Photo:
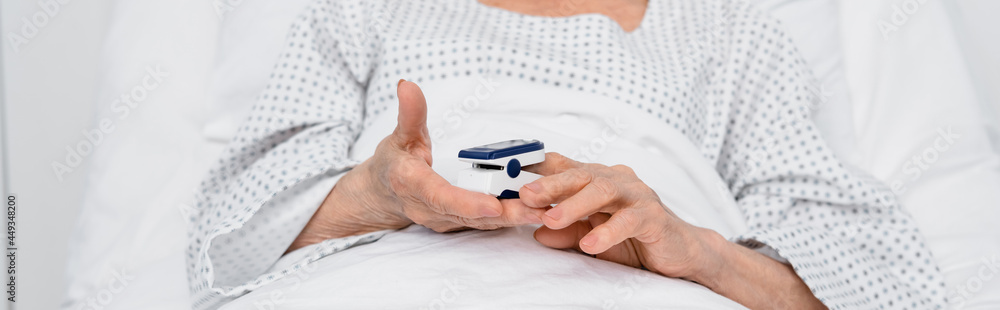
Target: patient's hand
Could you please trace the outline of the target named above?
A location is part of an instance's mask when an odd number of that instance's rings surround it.
[[[557,153],[549,152],[544,163],[524,168],[546,176],[521,188],[520,193],[521,200],[530,207],[545,208],[552,204],[557,204],[548,210],[542,218],[545,225],[536,231],[535,236],[538,241],[546,246],[558,248],[574,248],[599,258],[637,267],[644,267],[670,277],[689,278],[695,275],[703,264],[710,264],[709,257],[704,257],[706,242],[714,232],[688,224],[676,216],[662,204],[656,193],[639,179],[629,167],[620,165],[610,167],[598,164],[576,162]]]
[[[344,175],[338,182],[306,226],[287,251],[329,239],[361,234],[386,229],[397,229],[416,223],[440,232],[469,228],[482,229],[492,229],[541,222],[540,216],[545,210],[526,207],[519,199],[499,200],[489,195],[470,191],[453,186],[432,170],[431,143],[426,122],[427,105],[422,92],[415,83],[401,80],[397,88],[399,103],[398,124],[393,133],[382,140],[375,151],[375,155]]]
[[[752,309],[825,309],[790,266],[728,241],[714,231],[694,226],[680,219],[662,203],[656,193],[642,182],[630,168],[621,165],[610,167],[598,164],[587,164],[574,161],[556,153],[547,153],[545,162],[525,168],[545,176],[520,188],[520,198],[527,206],[549,210],[543,215],[544,226],[535,231],[535,238],[544,245],[556,248],[574,248],[601,259],[636,267],[644,267],[665,276],[692,280]]]

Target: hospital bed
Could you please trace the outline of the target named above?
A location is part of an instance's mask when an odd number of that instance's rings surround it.
[[[183,219],[191,210],[191,193],[234,132],[265,83],[291,21],[308,0],[117,1],[103,56],[99,103],[112,102],[117,95],[139,83],[150,66],[168,72],[162,84],[117,124],[118,129],[89,157],[93,165],[87,176],[88,188],[71,244],[65,309],[79,309],[87,299],[98,296],[113,277],[129,274],[128,286],[112,295],[104,309],[180,309],[189,307],[185,254],[188,240]],[[1000,228],[1000,122],[971,79],[958,39],[950,1],[922,1],[916,9],[897,12],[895,0],[764,0],[755,2],[781,19],[821,82],[819,91],[830,100],[816,110],[815,120],[838,156],[889,184],[918,224],[946,278],[950,306],[965,309],[1000,309]],[[695,284],[650,276],[647,272],[544,248],[532,242],[530,228],[442,235],[411,227],[376,243],[331,256],[304,272],[249,294],[227,306],[232,309],[324,309],[343,301],[422,308],[489,306],[489,302],[524,300],[545,308],[584,303],[595,308],[643,308],[712,309],[741,307]],[[880,23],[893,23],[894,14],[905,14],[905,21],[886,33]],[[117,115],[104,104],[94,106],[99,119]],[[536,252],[544,252],[551,263],[530,265]],[[488,278],[491,285],[468,285],[468,277]],[[504,256],[484,255],[499,248],[510,249]],[[441,247],[418,247],[414,244],[448,244]],[[943,143],[942,132],[955,133]],[[566,289],[545,289],[558,284]],[[491,243],[476,242],[490,237]]]

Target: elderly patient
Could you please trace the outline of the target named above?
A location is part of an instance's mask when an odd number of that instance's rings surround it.
[[[189,247],[189,272],[195,308],[212,308],[300,269],[304,264],[377,239],[387,232],[417,223],[438,232],[543,224],[534,235],[539,243],[555,248],[574,249],[602,259],[698,283],[752,309],[871,308],[940,308],[944,304],[943,280],[915,225],[877,183],[845,167],[833,155],[809,120],[809,107],[819,100],[811,91],[811,75],[781,25],[746,4],[717,0],[554,0],[324,1],[316,1],[294,24],[270,82],[237,137],[203,183]],[[639,109],[664,125],[641,130],[677,131],[692,140],[733,192],[750,231],[728,240],[712,230],[692,225],[678,218],[629,167],[578,162],[552,152],[533,171],[545,177],[520,188],[520,199],[501,199],[456,188],[432,170],[431,141],[426,124],[427,102],[415,81],[441,81],[480,74],[487,70],[507,78],[614,99],[621,109]],[[373,116],[398,107],[398,127],[377,146],[374,156],[357,163],[347,153]],[[753,154],[762,150],[768,155],[757,162]],[[274,270],[278,259],[294,261]],[[308,196],[319,188],[322,195],[317,199]],[[788,120],[797,120],[801,126],[788,126]]]

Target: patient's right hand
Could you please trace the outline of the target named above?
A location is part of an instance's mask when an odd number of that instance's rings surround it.
[[[454,231],[467,228],[482,229],[493,229],[528,224],[540,224],[545,209],[530,208],[517,199],[498,200],[490,195],[468,191],[454,186],[432,170],[431,143],[426,122],[427,105],[421,90],[415,83],[400,80],[397,89],[399,104],[398,124],[393,133],[382,140],[376,149],[375,154],[342,177],[290,247],[289,252],[302,247],[329,239],[351,236],[387,229],[397,229],[416,223],[440,232]]]

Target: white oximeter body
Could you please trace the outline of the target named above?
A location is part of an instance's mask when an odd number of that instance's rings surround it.
[[[472,163],[472,167],[460,171],[457,186],[469,190],[493,195],[499,198],[519,198],[518,191],[523,185],[539,179],[540,175],[524,171],[520,168],[543,162],[545,158],[544,144],[537,140],[510,140],[461,150],[458,155],[460,161]]]

